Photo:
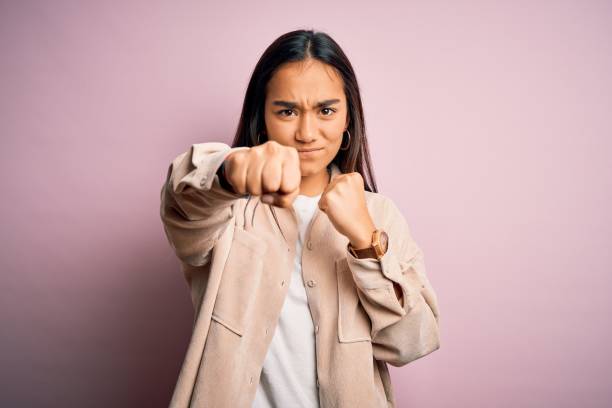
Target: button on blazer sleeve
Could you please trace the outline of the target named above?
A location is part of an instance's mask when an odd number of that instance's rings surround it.
[[[248,149],[248,147],[238,147],[232,148],[226,144],[217,142],[192,144],[189,150],[177,156],[170,165],[160,193],[160,214],[167,238],[179,259],[190,266],[204,266],[209,260],[212,249],[233,216],[233,204],[244,195],[227,190],[221,185],[217,171],[227,156],[234,151]]]
[[[388,249],[380,261],[372,258],[354,258],[347,249],[348,263],[357,286],[360,300],[372,323],[372,338],[374,357],[378,360],[386,361],[395,366],[401,366],[435,351],[440,347],[439,338],[439,312],[436,294],[426,275],[423,252],[413,239],[406,221],[397,207],[390,199],[386,199],[385,209],[386,221],[381,227],[388,233],[389,239]],[[393,286],[394,282],[401,286],[404,302],[403,307],[395,294]]]

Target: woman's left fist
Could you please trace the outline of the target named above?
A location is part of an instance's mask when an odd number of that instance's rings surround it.
[[[318,204],[321,211],[325,212],[337,231],[348,238],[353,248],[358,249],[369,247],[371,243],[372,234],[376,228],[368,210],[365,197],[364,180],[360,173],[357,172],[338,174],[328,185],[322,194]]]

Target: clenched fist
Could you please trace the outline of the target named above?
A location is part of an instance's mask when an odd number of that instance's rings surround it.
[[[293,147],[283,145],[275,141],[270,140],[260,145],[254,146],[249,149],[236,151],[227,156],[224,162],[224,171],[225,177],[236,193],[262,196],[261,200],[266,203],[281,207],[287,207],[291,206],[295,198],[299,194],[301,181],[300,161],[298,151]]]

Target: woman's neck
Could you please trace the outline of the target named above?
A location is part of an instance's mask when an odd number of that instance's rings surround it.
[[[331,177],[331,173],[327,167],[315,174],[307,176],[302,177],[300,187],[300,194],[308,196],[315,196],[321,194],[325,189],[329,183]]]

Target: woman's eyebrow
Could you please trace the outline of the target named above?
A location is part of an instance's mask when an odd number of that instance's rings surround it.
[[[274,105],[282,106],[291,109],[297,106],[299,106],[296,102],[288,101],[276,100],[271,103]],[[327,99],[329,100],[324,100],[316,103],[315,107],[329,106],[330,105],[341,102],[340,101],[340,99]]]

